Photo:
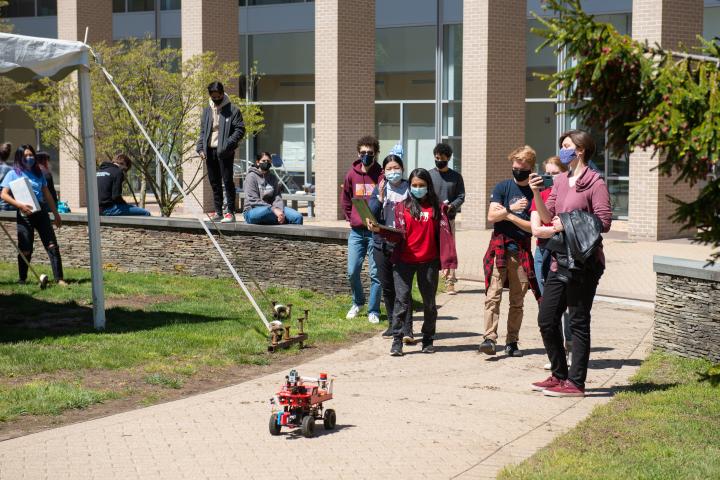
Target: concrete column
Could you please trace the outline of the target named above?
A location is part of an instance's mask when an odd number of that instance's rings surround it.
[[[669,218],[676,208],[665,196],[670,195],[688,202],[697,196],[697,190],[689,188],[685,183],[673,184],[674,177],[661,176],[657,170],[650,170],[660,162],[658,156],[653,157],[653,151],[637,150],[630,155],[629,194],[629,220],[628,224],[629,238],[650,241],[691,236],[695,233],[689,230],[681,231],[679,225],[672,223]],[[632,35],[635,40],[647,41],[651,44],[657,43],[668,50],[688,50],[697,44],[696,35],[702,35],[704,7],[702,0],[633,0],[632,25]]]
[[[88,43],[112,42],[112,0],[58,0],[57,4],[58,38],[64,40],[84,41],[85,31],[89,26]],[[86,207],[86,197],[84,177],[84,170],[81,163],[82,152],[78,155],[77,149],[64,146],[62,140],[59,151],[60,187],[60,196],[73,208]],[[76,132],[77,138],[81,137],[79,119],[74,119],[73,128]],[[73,72],[68,81],[77,82],[77,74]],[[78,102],[78,98],[63,99],[63,101]]]
[[[462,97],[463,153],[463,173],[467,195],[462,214],[463,226],[488,228],[487,215],[491,192],[496,183],[511,176],[511,165],[507,159],[508,154],[516,147],[524,145],[525,133],[526,51],[527,9],[526,0],[507,0],[502,2],[491,0],[464,1],[463,10],[463,93]]]
[[[182,50],[183,62],[194,56],[205,52],[212,51],[216,53],[220,62],[238,62],[240,53],[239,36],[239,8],[237,0],[183,0],[181,13]],[[191,198],[184,204],[184,211],[193,213],[208,212],[214,210],[212,199],[212,191],[207,177],[194,191],[201,204]],[[191,152],[192,158],[186,165],[185,171],[189,173],[191,177],[198,168],[203,174],[207,174],[204,162],[197,157],[193,148]],[[239,74],[231,84],[224,84],[227,93],[237,94],[239,88],[238,81]],[[202,110],[196,111],[198,130]],[[203,94],[208,95],[204,89]]]
[[[315,5],[315,94],[316,154],[315,164],[316,178],[316,215],[323,220],[343,219],[339,198],[340,189],[345,173],[356,158],[356,142],[362,135],[375,135],[375,0],[316,0]]]

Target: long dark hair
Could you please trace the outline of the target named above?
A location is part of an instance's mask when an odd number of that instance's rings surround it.
[[[426,182],[427,188],[427,194],[423,199],[425,203],[429,203],[433,210],[433,220],[439,220],[440,216],[440,207],[439,200],[434,190],[432,179],[430,174],[426,169],[420,168],[416,168],[409,174],[408,181],[411,189],[412,179],[416,177]],[[405,201],[405,207],[409,210],[412,217],[416,219],[420,219],[422,212],[422,207],[419,200],[415,198],[410,191]]]
[[[22,145],[16,150],[14,160],[14,167],[15,171],[19,174],[23,171],[27,171],[23,163],[24,153],[25,150],[30,150],[35,158],[36,159],[35,163],[29,170],[33,172],[37,177],[43,175],[37,160],[37,155],[35,149],[30,144],[26,144]]]
[[[389,154],[391,155],[386,156],[382,164],[383,170],[386,168],[387,164],[391,162],[395,162],[399,164],[402,170],[404,171],[404,167],[403,160],[398,156],[394,154]]]

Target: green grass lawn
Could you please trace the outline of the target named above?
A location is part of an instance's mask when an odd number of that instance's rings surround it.
[[[655,352],[643,364],[629,386],[625,388],[609,403],[596,409],[586,420],[520,465],[504,469],[498,478],[509,479],[715,479],[720,478],[720,389],[717,371],[709,370],[710,362],[700,360],[690,360]]]
[[[86,385],[84,381],[90,371],[97,380],[97,372],[105,372],[109,380],[118,372],[130,373],[148,384],[169,389],[178,389],[200,369],[249,364],[263,365],[286,353],[268,354],[265,327],[237,285],[230,279],[207,279],[179,276],[105,272],[105,289],[107,304],[107,330],[101,333],[92,329],[90,276],[87,270],[67,269],[66,277],[71,284],[66,288],[54,286],[43,291],[33,284],[17,285],[17,267],[13,264],[0,264],[0,421],[6,421],[23,414],[55,414],[69,408],[78,408],[124,395],[122,390]],[[300,316],[304,307],[311,310],[307,329],[311,345],[347,341],[352,334],[374,332],[386,327],[386,323],[371,325],[363,314],[351,322],[344,318],[351,301],[348,295],[328,296],[309,291],[271,288],[266,291],[271,299],[293,304],[293,320]],[[261,308],[269,309],[258,295]],[[47,268],[40,266],[41,271],[49,273]]]

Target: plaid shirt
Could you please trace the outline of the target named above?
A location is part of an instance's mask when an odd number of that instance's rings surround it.
[[[521,240],[515,240],[508,237],[503,234],[493,232],[490,241],[489,246],[485,254],[483,261],[485,280],[485,286],[487,292],[494,267],[501,268],[507,268],[506,251],[506,244],[513,242],[519,246],[519,251],[518,256],[521,266],[527,275],[530,286],[535,296],[536,300],[540,301],[541,296],[534,270],[534,262],[531,250],[531,241],[530,236]],[[504,288],[509,288],[509,276],[505,278]]]

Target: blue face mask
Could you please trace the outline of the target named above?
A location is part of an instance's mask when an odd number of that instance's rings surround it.
[[[35,162],[35,158],[33,156],[23,157],[23,163],[27,168],[31,168],[34,166]]]
[[[362,164],[366,167],[368,167],[374,163],[375,159],[374,155],[366,154],[361,156],[361,160]]]
[[[389,172],[391,173],[386,173],[385,177],[391,185],[396,185],[401,182],[402,178],[402,173],[398,172]]]
[[[411,193],[415,198],[420,199],[424,198],[427,194],[427,190],[428,191],[427,187],[411,187]]]
[[[560,148],[559,155],[561,163],[568,166],[571,162],[577,158],[576,150],[573,148],[564,149],[566,148]]]

